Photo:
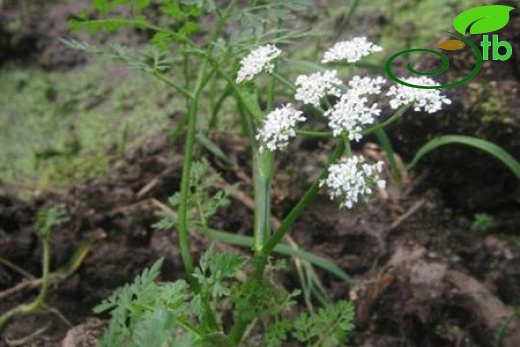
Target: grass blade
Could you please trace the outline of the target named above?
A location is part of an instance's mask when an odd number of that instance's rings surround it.
[[[395,153],[391,142],[385,131],[382,129],[376,129],[374,132],[386,156],[391,169],[392,177],[393,181],[399,184],[401,181],[400,172],[395,157]]]
[[[491,155],[502,162],[505,165],[515,174],[517,178],[520,178],[520,162],[505,150],[496,144],[483,140],[469,136],[459,135],[444,135],[431,140],[422,146],[416,153],[414,158],[408,166],[408,168],[412,168],[426,155],[442,146],[454,144],[461,144],[479,149]]]
[[[232,163],[229,159],[218,145],[207,137],[204,133],[200,132],[196,135],[197,139],[201,145],[202,145],[209,151],[217,157],[222,160],[226,163]]]
[[[284,244],[278,244],[274,249],[274,251],[280,254],[299,258],[325,270],[341,279],[347,283],[351,282],[350,276],[344,272],[341,268],[329,261],[321,257],[309,252],[300,249],[296,249]],[[232,245],[246,247],[252,247],[254,243],[253,237],[238,235],[211,229],[210,228],[209,233],[212,238]]]

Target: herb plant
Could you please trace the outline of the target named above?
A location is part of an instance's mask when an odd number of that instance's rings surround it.
[[[350,209],[369,198],[386,184],[383,174],[385,163],[371,161],[352,152],[351,145],[370,133],[385,140],[384,128],[401,118],[407,109],[434,114],[451,101],[438,90],[415,89],[401,85],[390,86],[386,78],[357,75],[345,83],[346,70],[368,55],[380,53],[384,49],[362,37],[337,43],[325,51],[319,64],[308,62],[302,64],[308,71],[292,80],[290,73],[296,62],[282,49],[309,35],[307,31],[289,27],[289,17],[309,9],[313,0],[255,1],[246,4],[232,0],[225,6],[210,0],[151,1],[147,0],[96,0],[92,2],[93,11],[80,14],[70,23],[73,30],[110,31],[132,28],[146,32],[150,38],[147,47],[140,52],[118,45],[101,47],[82,42],[66,41],[72,47],[120,61],[162,81],[186,102],[186,114],[172,131],[172,140],[185,137],[181,190],[169,200],[167,217],[155,225],[160,229],[177,229],[180,252],[187,279],[174,282],[158,282],[162,259],[96,308],[96,312],[111,312],[110,326],[101,342],[101,346],[281,346],[287,340],[298,341],[307,346],[340,346],[345,344],[353,327],[354,309],[349,302],[325,303],[317,312],[301,313],[293,322],[288,318],[299,292],[287,293],[270,279],[272,253],[281,250],[281,242],[296,221],[323,187],[340,207]],[[207,137],[197,135],[204,132],[202,120],[213,127],[226,99],[235,100],[237,119],[251,149],[255,209],[252,236],[246,237],[212,230],[210,218],[225,204],[231,191],[208,193],[216,178],[207,175],[207,166],[194,162],[196,143],[208,147]],[[271,188],[277,152],[288,150],[294,137],[332,140],[334,147],[322,172],[275,230],[271,230]],[[252,247],[251,257],[219,251],[213,246],[204,254],[196,267],[190,249],[189,230],[200,229],[210,238]],[[437,84],[431,78],[421,77],[414,82],[431,86]],[[388,102],[394,114],[382,115],[381,102]],[[307,256],[315,264],[324,264],[324,259]],[[325,120],[328,131],[314,131]],[[342,271],[327,264],[323,266],[342,276]],[[212,145],[214,152],[225,157],[218,147]],[[261,340],[249,339],[261,335]]]

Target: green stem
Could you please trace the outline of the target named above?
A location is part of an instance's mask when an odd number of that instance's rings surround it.
[[[269,81],[268,89],[267,110],[269,112],[273,110],[274,110],[275,96],[276,79],[275,77],[271,75]],[[281,20],[279,19],[277,23],[276,29],[279,29],[281,25]],[[273,73],[277,71],[277,64],[274,65]],[[280,32],[278,32],[276,36],[277,40],[279,38],[280,34]]]
[[[185,51],[187,51],[187,47],[191,45],[188,41],[183,44],[183,50],[185,53],[183,55],[182,69],[184,77],[184,89],[186,90],[190,90],[190,74],[188,56],[190,55]]]
[[[255,253],[260,253],[264,245],[270,234],[269,221],[270,221],[271,213],[270,209],[271,207],[270,191],[274,159],[274,155],[269,151],[259,152],[253,148],[254,182],[255,214],[254,217],[254,240],[255,240],[253,248]]]
[[[0,315],[0,329],[4,326],[14,317],[18,315],[27,315],[40,309],[45,306],[45,300],[47,295],[50,282],[50,250],[50,243],[47,237],[43,237],[42,240],[43,251],[42,258],[42,278],[40,292],[35,300],[28,304],[22,304]]]
[[[200,95],[200,86],[202,83],[202,79],[206,70],[207,64],[204,64],[200,71],[194,96],[191,102],[188,112],[188,127],[185,146],[180,195],[179,216],[178,225],[179,245],[182,261],[184,265],[189,284],[198,291],[198,284],[191,275],[194,269],[189,243],[188,226],[188,205],[191,165],[192,165],[194,145],[196,136],[196,112],[198,107]]]
[[[390,125],[400,119],[411,106],[404,106],[398,110],[389,118],[383,122],[375,125],[367,129],[362,132],[363,135],[367,135],[378,131]],[[296,131],[297,136],[314,139],[322,139],[324,140],[333,138],[332,133],[328,132],[323,132],[303,130]]]
[[[306,209],[319,192],[319,182],[326,177],[328,173],[328,169],[324,168],[319,177],[311,186],[293,209],[289,213],[283,221],[277,231],[271,236],[263,247],[260,252],[255,252],[253,263],[253,270],[247,283],[253,288],[261,281],[265,267],[267,263],[268,257],[297,219]],[[239,315],[230,333],[230,339],[235,345],[239,345],[244,332],[249,324],[249,320],[245,319],[239,311]],[[341,157],[345,149],[344,142],[340,141],[329,159],[329,164],[333,163]]]
[[[49,278],[51,257],[50,252],[50,244],[49,240],[46,236],[42,241],[43,250],[42,261],[42,285],[38,296],[34,303],[35,309],[38,309],[43,306],[47,295],[50,281]]]
[[[224,78],[235,94],[237,98],[240,102],[244,108],[253,118],[259,122],[263,120],[262,112],[258,105],[256,94],[249,93],[246,96],[236,83],[222,68],[217,62],[213,61],[212,62],[220,75],[220,76]],[[254,96],[254,102],[252,101]]]
[[[297,136],[314,139],[320,139],[324,140],[333,138],[333,134],[329,132],[320,132],[303,130],[299,130],[297,131],[296,132]]]
[[[282,76],[275,71],[272,74],[273,77],[280,82],[289,89],[290,89],[291,92],[295,92],[296,90],[294,84]]]
[[[342,135],[341,133],[341,138],[344,144],[345,148],[345,150],[343,151],[343,155],[344,154],[348,157],[352,156],[352,150],[350,145],[350,141],[347,135],[348,134],[343,133]]]
[[[213,78],[209,86],[209,90],[207,98],[208,98],[207,105],[207,113],[208,115],[212,115],[215,108],[218,102],[216,94],[217,92],[217,79]],[[209,126],[210,125],[212,121],[211,117],[208,123]],[[208,126],[208,132],[212,129]]]
[[[322,258],[310,252],[307,252],[300,248],[295,248],[286,244],[280,243],[272,251],[285,256],[298,258],[313,265],[321,268],[347,283],[351,282],[350,276],[333,263]],[[250,236],[238,235],[228,232],[221,231],[209,228],[209,232],[212,238],[219,241],[233,245],[252,248],[254,244],[254,238]]]
[[[189,244],[188,225],[188,201],[189,195],[191,166],[193,159],[194,146],[196,137],[197,114],[201,93],[204,87],[208,81],[210,76],[215,70],[214,70],[207,76],[206,74],[211,60],[212,62],[212,55],[213,45],[208,48],[207,56],[199,70],[196,82],[188,111],[188,125],[184,155],[184,160],[182,173],[178,222],[179,245],[182,261],[184,265],[188,282],[194,288],[195,292],[199,292],[200,288],[198,283],[192,276],[194,267]],[[211,37],[210,42],[213,42],[220,34],[228,15],[238,0],[233,0],[226,9],[225,13],[220,19]]]
[[[217,125],[217,118],[218,114],[222,108],[224,101],[232,94],[233,90],[228,85],[220,97],[216,102],[212,108],[211,112],[211,116],[208,127],[208,131],[213,128]]]
[[[171,88],[180,92],[188,99],[192,99],[193,97],[192,93],[188,90],[172,81],[172,80],[159,73],[154,73],[153,76],[167,85]]]
[[[241,126],[244,136],[249,138],[251,142],[249,143],[254,144],[255,142],[254,131],[254,127],[253,120],[246,113],[245,108],[243,104],[239,104],[238,107],[238,111],[240,116],[240,120]]]
[[[271,77],[269,80],[268,90],[267,107],[268,112],[274,110],[275,92],[275,84],[276,80],[275,77],[271,76]]]
[[[198,292],[199,288],[198,284],[191,275],[193,273],[194,267],[189,244],[188,225],[188,205],[190,182],[190,175],[193,158],[194,146],[196,138],[196,128],[197,114],[201,93],[209,78],[213,74],[214,70],[207,75],[206,74],[209,64],[209,60],[206,60],[200,69],[195,87],[194,95],[191,101],[187,116],[188,120],[188,126],[186,138],[181,184],[178,223],[179,246],[182,260],[187,276],[188,283]]]
[[[375,125],[367,129],[362,132],[363,135],[367,135],[373,133],[378,129],[382,129],[392,124],[401,118],[405,113],[411,106],[412,105],[408,105],[402,107],[395,112],[392,116],[381,123]]]
[[[335,40],[339,40],[338,39],[348,26],[348,25],[356,10],[360,2],[360,0],[354,0],[348,12],[342,21],[340,25],[338,30],[336,31],[337,33]]]
[[[274,247],[278,244],[300,215],[305,211],[312,201],[317,195],[319,191],[319,182],[326,177],[328,173],[328,168],[324,168],[319,177],[306,192],[285,218],[278,229],[271,237],[265,245],[262,252],[267,256],[273,251]],[[343,141],[340,141],[329,159],[329,165],[339,159],[343,154],[345,150],[345,146]]]
[[[389,137],[383,129],[378,129],[374,132],[386,156],[391,169],[392,177],[394,183],[399,184],[401,180],[400,173],[395,157],[395,153]]]

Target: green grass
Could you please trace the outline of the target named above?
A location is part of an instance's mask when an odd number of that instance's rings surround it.
[[[125,144],[138,136],[148,133],[152,134],[169,125],[168,116],[181,109],[182,105],[175,104],[175,99],[161,83],[120,66],[97,63],[82,69],[60,72],[49,72],[34,68],[0,69],[0,180],[8,181],[27,182],[38,186],[58,183],[65,185],[74,181],[105,172],[109,160],[108,149],[112,148],[111,154],[117,155]]]

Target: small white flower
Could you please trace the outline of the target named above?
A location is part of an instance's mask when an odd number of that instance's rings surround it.
[[[274,151],[278,149],[282,150],[286,148],[290,138],[296,136],[295,128],[297,123],[300,122],[305,121],[305,117],[302,116],[303,111],[299,111],[292,108],[291,103],[276,109],[267,115],[263,123],[262,127],[255,138],[261,142],[260,151],[264,151],[266,149],[270,151]]]
[[[326,63],[343,60],[347,60],[347,62],[352,63],[356,62],[362,58],[376,52],[381,52],[383,48],[373,43],[367,41],[366,37],[357,37],[350,41],[344,41],[336,43],[333,47],[326,51],[323,58],[321,62],[325,64]]]
[[[402,105],[406,105],[412,103],[415,111],[419,111],[422,109],[429,113],[434,113],[442,109],[442,104],[451,104],[451,100],[442,95],[438,89],[426,89],[409,87],[401,84],[390,87],[387,96],[395,96],[390,101],[390,105],[392,109],[397,109]],[[430,78],[425,76],[417,77],[401,78],[402,81],[415,85],[428,86],[438,86],[439,84]]]
[[[268,44],[268,45],[261,46],[253,50],[245,57],[240,62],[240,68],[237,75],[236,83],[240,83],[244,81],[250,81],[257,75],[263,71],[271,73],[274,67],[273,60],[281,54],[281,50],[272,45]]]
[[[380,114],[381,110],[377,108],[377,104],[373,104],[371,107],[367,106],[368,99],[360,96],[356,91],[350,91],[341,96],[340,100],[330,109],[323,113],[328,120],[328,125],[332,130],[334,136],[338,136],[347,131],[349,140],[359,141],[362,137],[362,132],[365,126],[368,125],[373,124],[376,116]]]
[[[330,70],[323,73],[318,72],[308,75],[299,75],[295,82],[296,89],[295,100],[301,101],[305,104],[311,104],[317,107],[320,105],[320,99],[327,95],[340,96],[341,92],[339,88],[343,83],[337,78],[337,70]]]
[[[320,187],[326,185],[328,189],[331,200],[340,200],[340,207],[352,208],[360,199],[372,194],[374,185],[381,189],[385,188],[386,182],[378,175],[382,172],[383,166],[383,162],[379,162],[372,164],[367,163],[362,156],[354,156],[349,158],[345,158],[329,167],[328,172],[328,177],[324,180],[320,181]]]
[[[381,86],[379,85],[386,83],[386,81],[383,77],[379,76],[375,78],[355,76],[349,81],[349,85],[352,91],[356,92],[359,95],[376,95],[381,93]]]

